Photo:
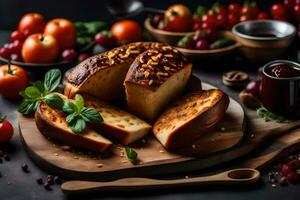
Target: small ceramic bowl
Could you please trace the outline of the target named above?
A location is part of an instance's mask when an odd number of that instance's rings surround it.
[[[176,46],[178,41],[183,37],[188,34],[194,32],[171,32],[158,29],[154,28],[151,24],[150,22],[150,18],[147,18],[144,23],[144,25],[146,29],[154,38],[156,40],[160,42],[167,43],[171,45]]]
[[[242,45],[241,49],[245,56],[247,58],[251,61],[256,63],[260,63],[272,60],[277,58],[285,52],[292,43],[295,37],[296,33],[296,28],[292,25],[286,22],[274,20],[255,20],[253,21],[243,22],[236,25],[231,29],[237,41]]]

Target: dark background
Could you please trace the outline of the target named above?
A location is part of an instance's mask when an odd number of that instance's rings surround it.
[[[67,18],[76,21],[81,20],[85,21],[92,20],[104,20],[112,23],[115,19],[110,16],[106,10],[105,6],[105,2],[110,0],[0,0],[0,30],[11,30],[16,29],[19,20],[25,13],[32,12],[38,12],[45,16],[47,20],[48,19],[59,17]],[[212,5],[216,1],[210,0],[142,0],[147,7],[161,8],[164,9],[170,5],[176,3],[183,3],[189,6],[192,10],[196,8],[197,5],[202,4],[208,6]],[[257,0],[257,4],[265,11],[271,3],[277,1],[267,0]],[[218,2],[226,4],[233,1],[238,2],[242,2],[244,1],[232,0],[221,0]],[[143,14],[141,18],[140,16],[134,17],[141,22],[144,18]]]

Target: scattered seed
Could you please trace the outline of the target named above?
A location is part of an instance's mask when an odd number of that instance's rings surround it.
[[[49,183],[45,183],[44,186],[45,189],[49,191],[51,190],[51,187]]]
[[[41,185],[42,183],[43,185],[43,179],[42,178],[38,178],[37,180],[36,178],[36,182]]]
[[[25,162],[24,165],[23,163],[21,167],[24,172],[27,173],[29,172],[28,166]]]

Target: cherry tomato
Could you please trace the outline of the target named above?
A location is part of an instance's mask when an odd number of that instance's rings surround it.
[[[2,65],[0,68],[0,92],[4,97],[8,98],[15,99],[20,97],[19,92],[23,90],[24,90],[28,83],[28,77],[25,70],[22,68],[18,66],[14,65]]]
[[[1,114],[0,119],[0,143],[5,143],[10,142],[8,141],[12,138],[14,131],[13,127],[9,121],[5,120],[6,116],[2,116]]]
[[[217,24],[215,16],[211,15],[204,15],[202,18],[202,22],[205,23],[207,23],[208,27],[210,27],[214,28],[216,25]]]
[[[300,4],[296,4],[294,7],[294,13],[295,17],[298,22],[300,21]]]
[[[271,13],[273,17],[286,18],[287,20],[288,16],[288,12],[287,8],[284,4],[280,3],[275,3],[277,4],[273,4],[271,8]]]
[[[101,32],[95,35],[94,39],[95,43],[103,46],[104,47],[108,48],[116,46],[117,42],[116,38],[112,35],[111,31],[101,31]]]
[[[219,14],[216,16],[217,26],[217,27],[221,29],[225,28],[225,27],[227,23],[227,17],[223,15]]]
[[[203,22],[201,25],[201,28],[202,30],[211,28],[214,29],[216,28],[216,26],[208,23],[207,22]]]
[[[293,8],[294,4],[295,6],[295,1],[293,0],[283,0],[283,4],[289,8]]]
[[[258,15],[257,19],[263,20],[270,19],[269,14],[265,12],[260,12]]]
[[[221,5],[217,6],[214,8],[214,10],[215,14],[225,16],[227,15],[227,8],[226,10],[225,6]]]
[[[231,28],[238,23],[239,23],[240,18],[239,15],[231,13],[231,14],[228,15],[228,22],[229,28]]]
[[[198,23],[194,23],[193,27],[193,31],[200,30],[202,25],[201,21],[200,23],[196,22]]]
[[[252,20],[252,18],[248,15],[244,15],[240,17],[240,22],[243,22]]]
[[[228,7],[228,10],[230,14],[239,15],[241,14],[241,10],[242,8],[240,4],[235,2],[231,3],[230,3]]]
[[[259,13],[260,13],[260,9],[256,6],[244,6],[242,9],[241,13],[243,14],[241,15],[247,15],[252,19],[256,19]]]
[[[187,32],[192,30],[193,22],[191,16],[172,16],[174,17],[165,20],[163,21],[164,22],[159,24],[159,28],[160,28],[167,31],[176,32]]]
[[[17,30],[16,30],[11,33],[10,38],[11,42],[18,40],[19,41],[23,41],[21,42],[25,41],[26,37],[27,36],[23,35],[25,34]]]

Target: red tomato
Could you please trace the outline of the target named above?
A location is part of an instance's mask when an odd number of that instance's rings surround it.
[[[217,27],[222,29],[223,27],[224,29],[227,23],[227,17],[223,15],[219,14],[216,16],[217,26]]]
[[[10,65],[10,69],[8,65],[3,65],[1,66],[0,67],[0,92],[4,97],[9,98],[15,99],[20,97],[19,92],[23,90],[24,90],[28,83],[28,77],[24,69],[15,65]]]
[[[265,12],[261,12],[260,14],[259,12],[257,19],[263,20],[270,19],[269,14]]]
[[[284,4],[280,3],[275,3],[277,4],[273,4],[271,8],[271,13],[273,17],[286,18],[287,20],[288,16],[288,12],[287,8]]]
[[[14,131],[13,127],[9,121],[5,120],[6,117],[4,116],[0,116],[0,143],[6,143],[12,138]]]
[[[142,37],[142,29],[138,23],[134,21],[130,20],[121,20],[123,21],[119,21],[113,24],[111,28],[112,35],[116,37],[117,39],[122,41],[133,42],[140,41]]]
[[[72,22],[66,19],[60,18],[56,18],[58,19],[54,19],[47,23],[44,33],[46,35],[52,35],[57,41],[60,51],[62,51],[65,49],[72,49],[76,47],[76,30]]]
[[[22,48],[22,56],[25,62],[30,63],[51,63],[55,61],[58,55],[59,51],[59,47],[56,39],[51,35],[35,34],[31,35],[26,39]]]
[[[21,19],[19,23],[18,28],[19,31],[27,34],[28,35],[35,33],[42,33],[44,30],[45,25],[45,21],[42,15],[41,15],[37,13],[29,13],[25,15],[21,18]]]
[[[165,11],[165,17],[168,18],[172,17],[174,14],[175,13],[177,14],[175,15],[184,16],[191,16],[191,12],[190,12],[189,8],[182,4],[175,4],[171,6]]]
[[[240,4],[235,2],[231,3],[230,3],[228,7],[228,10],[230,14],[239,15],[241,14],[241,10],[242,8]]]

